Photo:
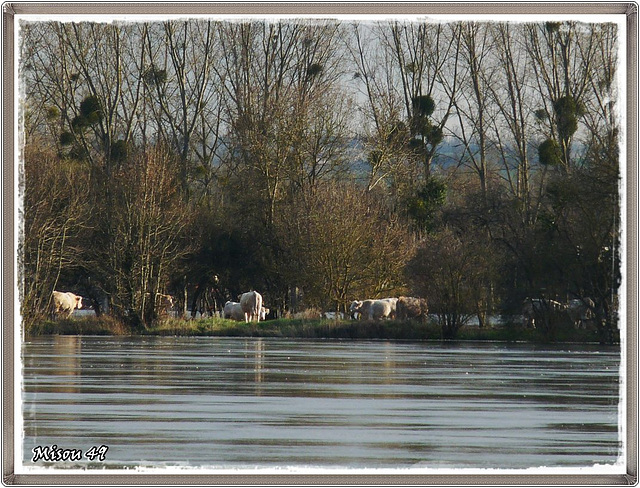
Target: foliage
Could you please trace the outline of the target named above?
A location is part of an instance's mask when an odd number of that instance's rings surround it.
[[[445,204],[446,193],[447,189],[445,183],[440,180],[436,177],[430,177],[422,187],[417,190],[415,194],[406,199],[407,212],[410,218],[414,220],[417,228],[428,231],[433,230],[435,219],[435,213]]]
[[[538,155],[540,163],[545,166],[559,166],[562,162],[562,152],[558,144],[555,140],[549,138],[544,141],[539,145],[538,150]]]
[[[414,110],[414,113],[422,117],[427,117],[432,115],[435,108],[435,103],[432,97],[428,95],[419,96],[413,97],[412,102],[412,106]]]
[[[162,70],[152,65],[144,72],[143,77],[145,82],[149,85],[161,85],[167,82],[167,70]]]
[[[129,156],[131,149],[127,143],[123,140],[117,140],[111,147],[110,158],[112,161],[120,163],[125,161]]]
[[[72,119],[71,124],[74,130],[81,131],[100,122],[103,117],[103,112],[98,97],[91,95],[81,101],[79,108],[79,114]]]
[[[567,140],[573,136],[578,127],[578,117],[582,115],[582,109],[572,96],[565,96],[554,101],[553,106],[557,121],[558,134],[559,134],[561,140]]]
[[[61,145],[63,146],[67,146],[72,144],[74,140],[73,136],[70,132],[66,131],[62,133],[61,132],[59,140]]]

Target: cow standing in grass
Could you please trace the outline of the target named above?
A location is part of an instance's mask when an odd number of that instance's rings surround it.
[[[240,303],[242,310],[244,314],[245,322],[251,322],[256,321],[257,323],[260,319],[260,314],[262,307],[263,302],[262,297],[258,292],[254,291],[249,291],[251,292],[243,293],[240,299]]]
[[[367,300],[361,301],[357,300],[351,303],[349,311],[350,311],[352,318],[355,314],[359,314],[361,318],[368,320],[379,320],[383,318],[392,318],[395,314],[395,307],[397,299],[379,299],[375,300]]]
[[[224,306],[223,311],[223,318],[238,321],[245,321],[245,314],[240,303],[239,302],[227,301]],[[270,313],[269,309],[262,306],[260,310],[259,319],[262,321],[266,320],[266,316]]]
[[[66,314],[66,318],[69,318],[75,309],[82,309],[82,297],[81,297],[70,292],[64,292],[54,291],[52,296],[53,312],[54,316],[61,314]]]
[[[223,318],[228,319],[239,321],[243,321],[245,318],[240,302],[227,301],[223,308]]]

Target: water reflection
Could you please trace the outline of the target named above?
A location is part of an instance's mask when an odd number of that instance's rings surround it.
[[[616,462],[621,447],[618,439],[619,351],[615,349],[568,348],[492,345],[447,345],[420,343],[313,341],[219,338],[112,338],[59,336],[37,338],[24,345],[24,459],[28,465],[32,446],[56,444],[71,448],[109,445],[108,466],[179,465],[220,467],[266,465],[378,467],[442,466],[522,468],[532,466],[583,466]]]
[[[54,363],[54,369],[53,374],[62,378],[61,379],[54,391],[61,393],[78,393],[78,377],[81,373],[82,343],[79,336],[64,337],[62,336],[56,336],[53,345],[53,356],[58,358]]]
[[[260,338],[253,343],[254,355],[254,370],[255,374],[254,378],[255,386],[255,394],[260,396],[262,392],[262,383],[264,379],[264,341]]]

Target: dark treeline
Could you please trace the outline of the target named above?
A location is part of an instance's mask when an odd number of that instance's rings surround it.
[[[22,313],[27,330],[46,315],[53,289],[75,291],[135,330],[147,327],[157,319],[155,293],[172,293],[182,310],[215,307],[249,289],[261,291],[268,306],[280,313],[306,309],[345,310],[352,299],[405,295],[426,296],[431,311],[440,317],[445,337],[453,337],[467,318],[475,314],[482,325],[490,314],[520,314],[525,297],[566,300],[591,297],[602,337],[615,330],[619,273],[619,124],[616,114],[618,33],[615,24],[549,23],[353,23],[329,21],[225,22],[201,20],[142,23],[83,23],[27,22],[21,24],[20,65],[23,141]]]

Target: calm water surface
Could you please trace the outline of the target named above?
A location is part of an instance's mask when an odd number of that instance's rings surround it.
[[[377,341],[322,341],[232,338],[143,338],[54,336],[31,338],[23,347],[24,465],[48,465],[43,460],[32,463],[34,446],[51,446],[88,452],[92,446],[108,446],[104,460],[55,463],[59,467],[193,466],[210,467],[301,466],[370,468],[393,467],[521,468],[542,466],[567,467],[615,463],[620,453],[618,429],[619,348],[576,346],[539,347],[527,345],[408,343]]]

